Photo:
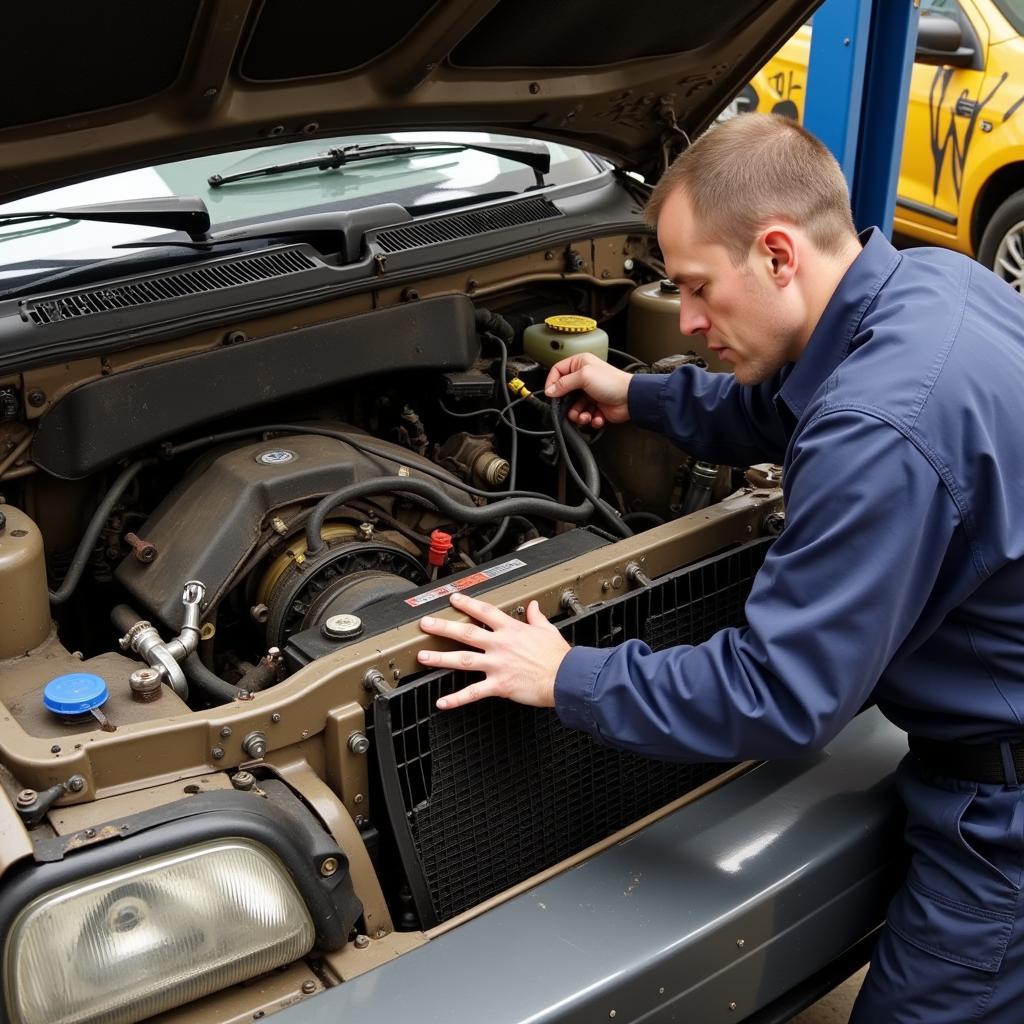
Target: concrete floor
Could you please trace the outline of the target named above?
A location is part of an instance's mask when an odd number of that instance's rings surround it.
[[[867,969],[865,967],[814,1005],[792,1019],[790,1024],[845,1024],[848,1020],[857,994]]]

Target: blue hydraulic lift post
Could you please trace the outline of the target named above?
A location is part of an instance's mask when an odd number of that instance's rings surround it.
[[[859,230],[875,224],[891,234],[918,15],[918,5],[912,0],[828,0],[814,15],[803,124],[827,145],[839,161],[850,188],[855,223]]]

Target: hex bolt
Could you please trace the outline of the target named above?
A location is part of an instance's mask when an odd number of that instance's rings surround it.
[[[392,689],[387,682],[383,674],[377,668],[371,668],[365,674],[363,678],[363,688],[368,691],[374,692],[380,695],[388,694]]]
[[[269,607],[261,603],[251,607],[250,611],[250,615],[253,620],[260,624],[264,624],[268,621],[269,615]]]
[[[731,1001],[728,1005],[728,1009],[731,1011],[735,1011],[737,1008],[737,1004],[735,1001]]]
[[[37,801],[37,791],[30,789],[22,789],[17,796],[17,807],[24,808],[32,806]]]
[[[273,724],[277,724],[281,721],[281,717],[280,713],[274,712],[271,716],[271,721]]]
[[[225,725],[220,729],[219,733],[220,737],[225,738],[229,738],[232,734],[232,730],[230,726]]]
[[[55,744],[50,747],[50,752],[54,754],[58,754],[61,752],[61,748],[59,744]]]
[[[97,833],[95,828],[90,827],[85,829],[83,834],[87,838],[91,839],[96,837]]]
[[[347,745],[350,752],[356,755],[362,755],[367,753],[370,746],[370,742],[364,733],[357,731],[351,734],[348,738]]]
[[[244,770],[235,773],[231,778],[232,785],[235,789],[243,791],[249,791],[254,787],[256,780],[253,774]]]
[[[219,746],[214,746],[211,751],[211,755],[213,760],[219,760],[223,758],[225,754],[225,752],[223,748]]]
[[[305,994],[312,994],[317,990],[317,986],[316,982],[310,979],[306,979],[301,986],[301,991]]]
[[[359,934],[355,937],[354,944],[357,949],[364,949],[368,947],[370,942],[369,938],[363,934]]]
[[[569,612],[574,615],[582,615],[585,609],[582,603],[572,589],[565,589],[560,596],[560,605],[562,609]]]
[[[76,773],[70,777],[65,784],[66,789],[70,792],[77,793],[82,792],[86,786],[86,781],[84,777]]]
[[[636,562],[629,562],[626,567],[626,577],[632,584],[647,587],[652,586],[652,581]]]
[[[155,545],[138,537],[134,532],[125,533],[124,540],[131,546],[135,559],[144,564],[150,564],[158,557],[158,550]]]
[[[267,751],[267,737],[262,731],[253,731],[245,736],[242,741],[242,750],[248,755],[253,758],[263,758]]]
[[[46,400],[46,396],[43,390],[37,388],[30,391],[27,396],[27,400],[30,405],[37,408],[45,404]]]
[[[320,874],[325,877],[330,877],[338,870],[339,862],[337,858],[330,856],[323,860],[320,866]]]

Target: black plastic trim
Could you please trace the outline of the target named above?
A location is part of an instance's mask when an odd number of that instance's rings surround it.
[[[135,450],[240,409],[248,409],[392,370],[467,370],[479,354],[474,305],[465,295],[450,295],[379,310],[133,370],[94,380],[69,393],[43,418],[32,446],[32,460],[47,472],[66,479],[80,479]]]
[[[77,846],[89,840],[82,832],[40,842],[36,862],[23,862],[11,869],[0,889],[0,930],[5,942],[16,915],[31,901],[49,890],[142,860],[218,839],[249,839],[271,849],[283,862],[313,918],[318,949],[336,950],[342,948],[363,910],[352,886],[346,855],[283,783],[273,779],[259,784],[266,797],[256,792],[222,791],[203,793],[136,815],[95,825],[95,834],[114,836],[91,846]],[[327,878],[320,873],[320,864],[329,856],[338,860],[338,869]],[[0,1024],[9,1024],[5,1008],[0,1004]]]
[[[958,222],[957,217],[937,208],[912,200],[897,196],[896,202],[896,206],[920,213],[945,223],[955,226]]]

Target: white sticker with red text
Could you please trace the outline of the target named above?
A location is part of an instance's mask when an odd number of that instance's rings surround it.
[[[439,586],[429,591],[405,599],[405,603],[412,607],[418,607],[422,605],[505,574],[519,568],[525,567],[526,563],[519,559],[512,559],[507,561]]]

